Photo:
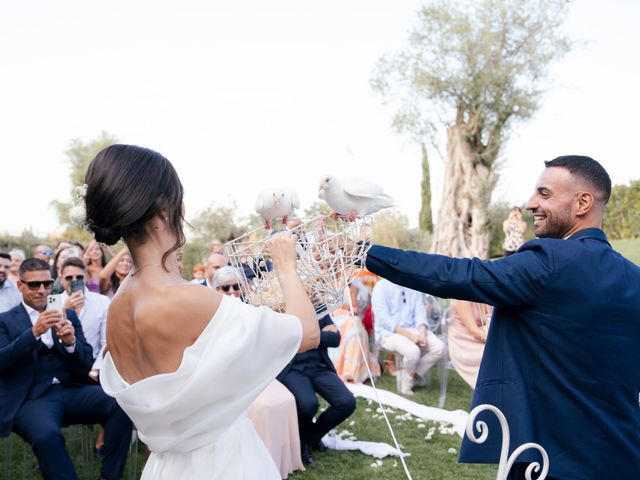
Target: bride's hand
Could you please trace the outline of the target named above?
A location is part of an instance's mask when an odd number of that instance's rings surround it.
[[[274,235],[271,239],[266,242],[266,247],[273,263],[274,268],[277,274],[279,274],[295,272],[296,264],[296,253],[295,249],[296,237],[292,234],[286,231]]]

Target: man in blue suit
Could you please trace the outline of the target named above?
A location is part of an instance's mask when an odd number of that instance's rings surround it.
[[[477,259],[459,259],[374,246],[368,252],[366,263],[368,269],[398,284],[440,297],[462,299],[495,306],[472,405],[491,404],[503,411],[509,423],[511,432],[510,452],[525,442],[538,442],[549,454],[549,476],[558,479],[602,479],[631,480],[640,478],[640,269],[612,249],[602,229],[604,211],[611,192],[611,181],[603,167],[592,158],[580,156],[564,156],[547,162],[526,209],[532,212],[537,239],[526,243],[512,256],[490,262]],[[498,463],[501,438],[496,418],[486,412],[478,417],[489,425],[489,438],[484,444],[475,444],[464,438],[459,461],[467,463]],[[524,478],[524,470],[530,462],[539,461],[537,451],[527,450],[520,456],[510,478]]]
[[[132,423],[112,398],[108,397],[88,375],[93,363],[92,348],[85,340],[80,321],[73,310],[66,310],[65,315],[59,310],[46,310],[47,298],[53,286],[48,263],[32,257],[20,265],[18,286],[23,298],[22,302],[0,316],[0,437],[6,437],[13,431],[30,444],[37,459],[44,479],[76,479],[77,475],[66,449],[61,425],[102,423],[105,427],[104,457],[101,478],[112,480],[121,478],[131,437]]]
[[[327,351],[328,347],[335,348],[339,346],[341,336],[326,310],[320,316],[319,325],[321,336],[318,348],[296,354],[292,360],[276,378],[287,387],[295,397],[297,410],[301,441],[302,457],[303,462],[308,465],[315,463],[311,451],[315,449],[321,451],[327,450],[321,440],[323,436],[342,422],[352,414],[356,407],[356,402],[353,395],[339,378]],[[314,424],[313,418],[319,407],[316,392],[322,396],[330,405],[318,418]]]

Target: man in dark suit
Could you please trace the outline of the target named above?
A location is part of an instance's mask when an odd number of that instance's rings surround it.
[[[312,448],[323,452],[326,448],[321,441],[323,436],[351,415],[355,409],[356,403],[353,395],[339,378],[327,351],[328,347],[338,347],[340,342],[340,334],[329,315],[325,313],[319,320],[321,336],[318,348],[297,354],[276,378],[287,387],[295,397],[300,431],[302,455],[303,462],[308,465],[314,462],[311,452]],[[313,418],[319,407],[316,392],[322,396],[331,405],[318,418],[314,424]]]
[[[30,444],[37,459],[44,479],[76,479],[77,475],[66,449],[61,425],[101,423],[105,425],[105,438],[104,457],[101,478],[112,480],[121,478],[131,437],[132,423],[112,398],[108,397],[88,375],[93,363],[92,348],[85,340],[80,322],[73,310],[66,310],[64,317],[61,310],[46,309],[48,295],[53,286],[48,263],[40,259],[32,258],[24,261],[20,267],[18,286],[23,298],[22,302],[0,316],[0,437],[6,437],[13,431]]]
[[[640,472],[640,269],[613,250],[601,228],[605,207],[611,192],[611,181],[604,167],[589,157],[567,156],[548,161],[526,208],[532,212],[537,239],[526,243],[512,256],[490,262],[477,259],[459,259],[374,246],[368,252],[366,263],[368,269],[398,284],[441,297],[467,300],[495,306],[472,405],[489,404],[496,406],[505,414],[511,429],[510,451],[526,442],[537,442],[549,452],[549,476],[558,479],[639,479]],[[496,463],[499,457],[501,436],[496,418],[486,412],[480,416],[489,426],[489,440],[477,445],[464,438],[459,461],[471,463]],[[525,467],[539,458],[536,451],[528,450],[520,456],[510,478],[524,478]]]

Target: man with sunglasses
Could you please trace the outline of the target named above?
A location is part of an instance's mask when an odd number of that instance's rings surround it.
[[[11,257],[9,253],[0,252],[0,313],[1,313],[10,309],[21,302],[21,297],[19,292],[15,285],[8,279],[11,266]]]
[[[18,288],[23,298],[22,302],[0,316],[0,437],[6,437],[13,431],[30,444],[37,458],[41,474],[45,479],[78,478],[67,451],[61,431],[62,425],[104,423],[106,432],[105,453],[101,475],[105,479],[117,479],[122,477],[132,430],[131,422],[113,399],[105,394],[101,387],[87,377],[93,362],[92,348],[85,339],[80,321],[73,310],[46,310],[47,298],[53,286],[48,262],[31,257],[23,262],[19,270]]]
[[[241,274],[237,267],[227,266],[223,266],[217,270],[212,279],[212,287],[221,293],[239,298],[243,298],[243,293],[241,287]]]
[[[47,262],[51,262],[50,261],[54,252],[49,246],[45,245],[38,245],[34,250],[34,257],[37,258],[41,259]]]
[[[61,267],[61,283],[64,289],[62,300],[65,308],[74,310],[80,320],[86,341],[90,344],[93,350],[94,363],[89,375],[97,380],[102,363],[104,350],[106,346],[106,321],[110,300],[107,296],[91,292],[86,287],[86,266],[81,258],[71,257],[64,261]]]

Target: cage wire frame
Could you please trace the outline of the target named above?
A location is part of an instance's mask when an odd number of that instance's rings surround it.
[[[372,216],[361,217],[352,222],[332,219],[324,214],[308,219],[300,219],[300,224],[287,230],[297,237],[296,244],[297,257],[296,270],[317,312],[329,312],[347,303],[352,317],[354,312],[348,287],[355,278],[359,268],[363,265],[372,240]],[[225,244],[226,253],[232,265],[238,268],[241,274],[241,280],[246,301],[255,306],[264,305],[281,312],[285,305],[277,278],[268,263],[265,246],[266,242],[277,232],[269,232],[259,227]],[[386,413],[386,409],[379,398],[372,373],[367,362],[365,362],[371,383],[405,473],[408,480],[412,479],[405,460],[406,454],[402,451]],[[364,347],[358,337],[358,343],[363,358],[367,358]]]
[[[372,220],[370,216],[359,218],[352,222],[332,219],[324,214],[308,219],[301,219],[299,224],[287,230],[296,236],[296,270],[313,304],[317,311],[331,311],[345,304],[344,294],[345,288],[353,280],[365,258],[370,243],[372,227]],[[265,246],[267,241],[279,232],[267,231],[263,228],[258,228],[224,244],[226,253],[232,265],[239,269],[245,299],[254,306],[267,306],[277,311],[284,310],[284,300],[276,275],[271,266]]]

